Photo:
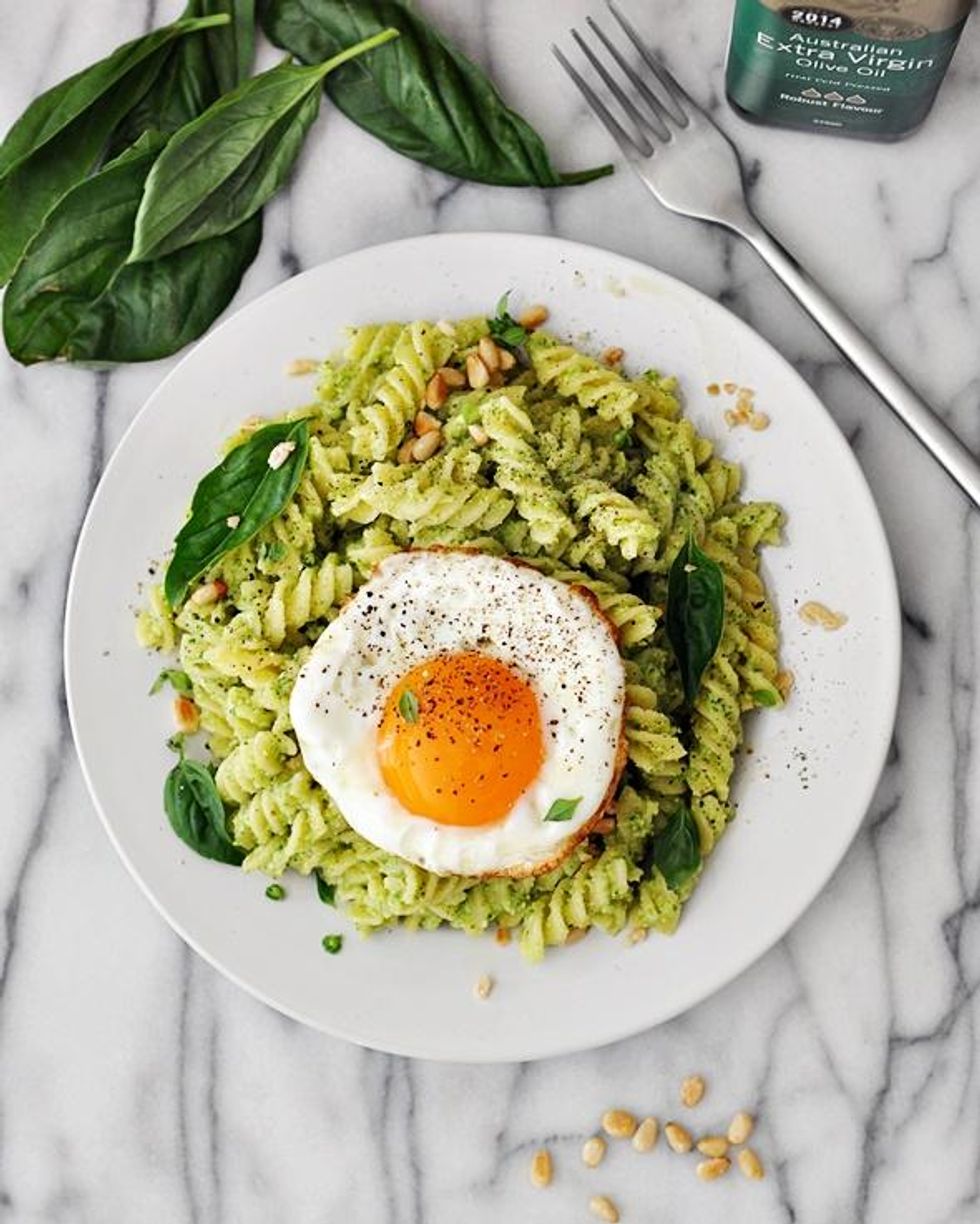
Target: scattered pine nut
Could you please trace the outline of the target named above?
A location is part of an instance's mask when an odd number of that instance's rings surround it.
[[[740,1170],[747,1179],[754,1180],[760,1180],[765,1176],[763,1166],[757,1154],[753,1149],[746,1147],[739,1151],[737,1159]]]
[[[468,430],[470,436],[476,445],[481,447],[487,444],[490,439],[489,435],[484,427],[477,423],[469,425]]]
[[[697,1164],[696,1169],[697,1176],[702,1180],[707,1181],[715,1180],[726,1174],[731,1166],[731,1161],[723,1156],[702,1161]]]
[[[637,1120],[633,1114],[628,1111],[620,1109],[610,1109],[603,1114],[601,1122],[603,1130],[612,1138],[631,1138],[637,1129]]]
[[[268,456],[267,463],[270,469],[277,470],[285,464],[289,457],[296,449],[296,442],[289,440],[284,440],[273,447]]]
[[[181,695],[174,698],[172,708],[174,723],[177,731],[182,734],[194,734],[198,729],[200,721],[200,714],[197,706],[190,698]]]
[[[729,1125],[727,1132],[728,1141],[735,1146],[745,1143],[752,1133],[754,1126],[754,1117],[745,1111],[738,1111],[733,1117]]]
[[[416,439],[415,437],[409,437],[400,447],[397,453],[397,459],[398,463],[404,465],[413,462],[413,456],[412,452]]]
[[[648,937],[648,929],[641,927],[633,927],[630,931],[627,937],[627,942],[631,945],[636,945],[645,941]]]
[[[505,348],[499,348],[499,366],[502,371],[508,371],[514,368],[516,361],[514,354]]]
[[[446,386],[451,389],[458,389],[464,387],[466,383],[466,379],[464,373],[460,370],[453,367],[444,366],[439,368],[436,372],[442,379]]]
[[[823,628],[829,631],[837,630],[847,623],[847,617],[844,613],[834,612],[822,603],[815,601],[809,601],[801,606],[799,610],[799,616],[805,623]]]
[[[677,1153],[684,1154],[690,1152],[693,1146],[693,1140],[689,1131],[681,1124],[671,1121],[666,1124],[664,1128],[665,1139],[672,1150]]]
[[[411,448],[411,458],[417,462],[422,462],[434,455],[441,445],[442,439],[441,429],[437,429],[417,437],[413,442]]]
[[[717,1135],[710,1135],[704,1137],[697,1142],[696,1147],[701,1154],[713,1158],[725,1156],[729,1149],[729,1141],[725,1136]]]
[[[597,1134],[584,1141],[581,1154],[582,1160],[587,1167],[594,1168],[600,1164],[604,1158],[607,1150],[606,1140]]]
[[[784,701],[788,700],[795,683],[795,678],[794,674],[791,670],[785,669],[778,672],[774,678],[774,684]]]
[[[624,350],[618,346],[609,346],[600,353],[600,361],[604,364],[611,367],[617,366],[623,361],[624,355]]]
[[[581,941],[587,936],[589,927],[582,927],[580,928],[574,928],[569,931],[564,941],[564,946],[571,946]]]
[[[681,1083],[680,1092],[680,1101],[685,1107],[692,1108],[698,1105],[704,1097],[705,1091],[705,1080],[699,1075],[687,1076]]]
[[[448,396],[449,388],[441,372],[436,371],[428,381],[425,392],[425,404],[427,408],[438,409],[443,406]]]
[[[631,1141],[633,1149],[639,1152],[646,1152],[651,1150],[657,1142],[659,1131],[659,1125],[655,1117],[649,1116],[641,1121]]]
[[[706,391],[709,396],[716,397],[720,394],[720,387],[718,383],[711,383],[706,386]]]
[[[216,602],[226,596],[228,587],[221,579],[216,579],[200,585],[190,596],[190,602],[198,606],[202,606]]]
[[[477,347],[478,353],[484,364],[491,373],[500,368],[500,352],[494,341],[488,336],[484,335],[479,339]]]
[[[315,372],[319,368],[319,363],[316,359],[308,358],[299,358],[288,363],[286,367],[286,374],[291,377],[308,375]]]
[[[549,316],[549,310],[543,305],[539,304],[535,304],[525,310],[519,317],[517,321],[521,326],[527,330],[533,330],[543,325],[547,320]]]
[[[722,384],[722,389],[726,395],[731,395],[735,393],[738,385],[731,381],[727,381]]]
[[[553,1164],[550,1152],[543,1148],[536,1151],[532,1158],[530,1169],[530,1179],[533,1185],[538,1188],[544,1188],[550,1185],[553,1177]]]
[[[439,430],[441,427],[440,420],[424,409],[422,409],[416,415],[414,419],[414,430],[417,436],[421,436],[427,433]]]
[[[444,319],[440,319],[435,323],[436,328],[443,334],[454,339],[457,333],[453,323]]]
[[[599,819],[592,827],[591,832],[597,835],[605,836],[613,832],[616,826],[616,823],[613,817],[607,816]]]
[[[238,527],[241,521],[240,515],[229,515],[225,521],[227,527],[232,530]]]
[[[748,424],[749,428],[754,431],[762,431],[768,428],[770,424],[770,417],[765,413],[753,410],[749,415]]]
[[[737,414],[732,409],[727,409],[724,414],[724,418],[729,427],[733,428],[740,424],[740,420]]]
[[[495,985],[494,980],[489,974],[483,974],[477,980],[474,986],[474,994],[477,999],[484,1001],[489,997]]]
[[[512,941],[512,937],[511,930],[506,927],[497,927],[495,934],[495,940],[498,945],[503,946],[509,945]]]
[[[609,1224],[617,1224],[620,1219],[620,1214],[614,1203],[607,1195],[594,1195],[589,1200],[589,1209],[595,1216]]]
[[[470,387],[476,389],[487,386],[490,380],[490,373],[481,358],[476,354],[471,353],[466,360],[466,374]]]

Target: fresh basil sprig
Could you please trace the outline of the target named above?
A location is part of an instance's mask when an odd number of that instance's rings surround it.
[[[509,314],[509,291],[502,295],[497,304],[495,315],[488,320],[490,334],[496,341],[511,349],[519,348],[527,341],[528,331]]]
[[[112,54],[60,83],[37,98],[11,128],[0,147],[0,285],[10,278],[29,240],[53,205],[98,164],[112,131],[150,88],[174,40],[228,22],[227,13],[212,16],[181,20],[123,45]]]
[[[228,833],[226,813],[211,773],[199,762],[183,759],[168,773],[164,788],[164,806],[173,830],[186,845],[204,857],[232,865],[241,865],[245,853],[235,845]]]
[[[461,178],[498,185],[554,187],[587,182],[612,172],[611,165],[572,174],[559,174],[552,166],[542,139],[520,115],[509,109],[486,74],[401,0],[266,0],[260,16],[269,39],[307,63],[319,62],[350,44],[392,26],[402,36],[378,54],[350,64],[326,79],[326,90],[335,104],[353,121],[403,155]]]
[[[174,553],[164,578],[164,596],[172,608],[183,601],[190,585],[226,553],[245,542],[280,513],[297,488],[306,463],[309,441],[309,421],[301,420],[274,423],[258,430],[244,442],[230,451],[219,464],[202,478],[193,496],[189,518],[176,537]],[[271,467],[269,460],[276,448],[281,446],[288,452],[282,463]]]
[[[149,174],[136,221],[130,263],[157,259],[198,242],[228,233],[254,215],[284,184],[300,151],[306,134],[319,113],[322,80],[338,66],[397,37],[397,31],[388,29],[375,34],[314,67],[301,67],[285,62],[241,84],[184,127],[171,139]]]
[[[543,819],[548,822],[565,822],[571,819],[575,811],[581,802],[581,797],[575,798],[558,798],[552,804]]]
[[[150,360],[168,355],[200,335],[231,301],[244,272],[256,254],[261,238],[261,217],[254,217],[232,232],[164,258],[139,265],[127,265],[135,218],[146,179],[166,140],[159,133],[146,133],[128,150],[65,194],[49,213],[30,243],[3,300],[3,338],[12,355],[23,364],[55,359],[101,363]]]
[[[149,691],[149,695],[154,695],[163,689],[168,683],[177,693],[186,695],[192,692],[192,683],[187,673],[179,669],[165,668],[158,674]]]
[[[701,864],[700,838],[696,823],[688,808],[681,806],[670,818],[664,829],[654,838],[652,849],[652,862],[660,871],[669,887],[676,891],[699,871]]]
[[[720,567],[698,547],[690,535],[672,564],[669,575],[666,615],[666,630],[677,661],[686,699],[690,705],[695,700],[703,673],[713,657],[721,640],[724,622],[724,579]]]

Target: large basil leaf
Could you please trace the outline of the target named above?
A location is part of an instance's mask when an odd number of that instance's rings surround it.
[[[660,871],[669,887],[676,891],[697,873],[701,865],[700,839],[697,826],[689,810],[682,806],[670,818],[664,829],[654,838],[652,850],[652,862]]]
[[[274,423],[258,430],[243,443],[231,450],[219,464],[202,478],[192,499],[190,516],[176,537],[174,552],[165,576],[164,595],[173,608],[184,599],[190,585],[227,552],[248,540],[280,512],[295,492],[306,463],[309,440],[308,422],[304,419]],[[280,445],[289,450],[284,462],[274,467],[269,464],[270,454]]]
[[[245,853],[235,845],[228,834],[225,809],[210,772],[201,763],[182,759],[167,776],[164,788],[164,806],[173,830],[186,845],[204,857],[235,866],[241,865]]]
[[[349,59],[398,36],[389,29],[312,68],[283,63],[250,80],[223,97],[196,120],[176,133],[150,174],[136,222],[132,262],[155,259],[196,242],[228,232],[254,214],[285,182],[299,153],[306,134],[319,112],[322,79]]]
[[[130,149],[69,191],[53,208],[28,247],[3,301],[3,334],[11,354],[24,364],[53,359],[99,363],[151,360],[171,354],[202,333],[230,302],[243,274],[257,252],[261,237],[261,218],[255,217],[232,233],[147,264],[127,265],[134,224],[146,177],[166,140],[157,133],[147,133]]]
[[[229,91],[248,79],[251,73],[255,52],[255,0],[189,0],[186,16],[228,14],[232,20],[229,25],[213,29],[203,36],[216,77],[219,95]]]
[[[321,61],[344,47],[389,26],[399,30],[400,38],[373,56],[349,64],[329,77],[325,86],[332,100],[350,119],[403,155],[458,177],[491,184],[552,187],[588,181],[612,172],[610,166],[562,176],[552,167],[542,139],[521,116],[508,108],[487,75],[423,20],[412,8],[398,0],[267,0],[261,7],[261,21],[271,41],[309,63]]]
[[[36,99],[13,125],[0,148],[0,285],[9,279],[27,243],[58,198],[93,170],[103,153],[111,132],[151,87],[175,39],[228,21],[227,16],[222,15],[182,20],[121,46],[111,55],[62,82]]]
[[[721,639],[724,621],[724,579],[719,565],[706,555],[690,536],[673,562],[669,575],[666,617],[666,629],[678,664],[686,700],[692,704],[697,695],[702,675],[715,653]]]

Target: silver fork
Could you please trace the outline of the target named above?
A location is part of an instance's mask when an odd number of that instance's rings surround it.
[[[607,0],[609,10],[639,56],[640,70],[635,69],[618,45],[590,16],[586,22],[606,56],[602,59],[576,29],[571,35],[620,108],[626,124],[618,118],[556,45],[552,51],[648,189],[661,203],[674,212],[720,224],[748,241],[805,309],[967,495],[980,508],[980,462],[868,340],[853,321],[826,294],[791,255],[757,220],[746,201],[741,164],[735,147],[647,47],[613,0]]]

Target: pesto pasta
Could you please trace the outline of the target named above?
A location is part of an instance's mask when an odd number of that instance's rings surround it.
[[[314,402],[288,418],[308,423],[308,451],[294,491],[278,514],[206,571],[212,598],[190,597],[172,609],[159,588],[151,591],[137,621],[138,638],[147,647],[176,655],[187,678],[233,838],[249,871],[317,873],[363,932],[399,924],[412,928],[513,929],[530,960],[582,930],[672,932],[711,850],[733,816],[731,784],[747,711],[779,704],[777,620],[759,571],[760,548],[779,540],[782,515],[776,505],[739,500],[740,474],[682,414],[676,380],[651,370],[633,379],[540,330],[529,335],[517,357],[488,343],[488,320],[473,317],[450,324],[392,323],[351,328],[344,355],[321,366]],[[467,548],[518,560],[560,582],[585,589],[615,629],[627,679],[623,730],[627,762],[605,821],[542,874],[520,878],[438,875],[371,844],[349,825],[324,789],[307,772],[289,716],[289,695],[314,642],[383,559],[406,549],[441,545]],[[671,566],[687,540],[694,540],[724,579],[724,629],[692,702],[687,702],[664,622]],[[664,849],[679,813],[693,820],[700,855],[682,874]],[[493,369],[479,362],[488,352],[504,358]],[[247,440],[249,424],[229,444]]]

